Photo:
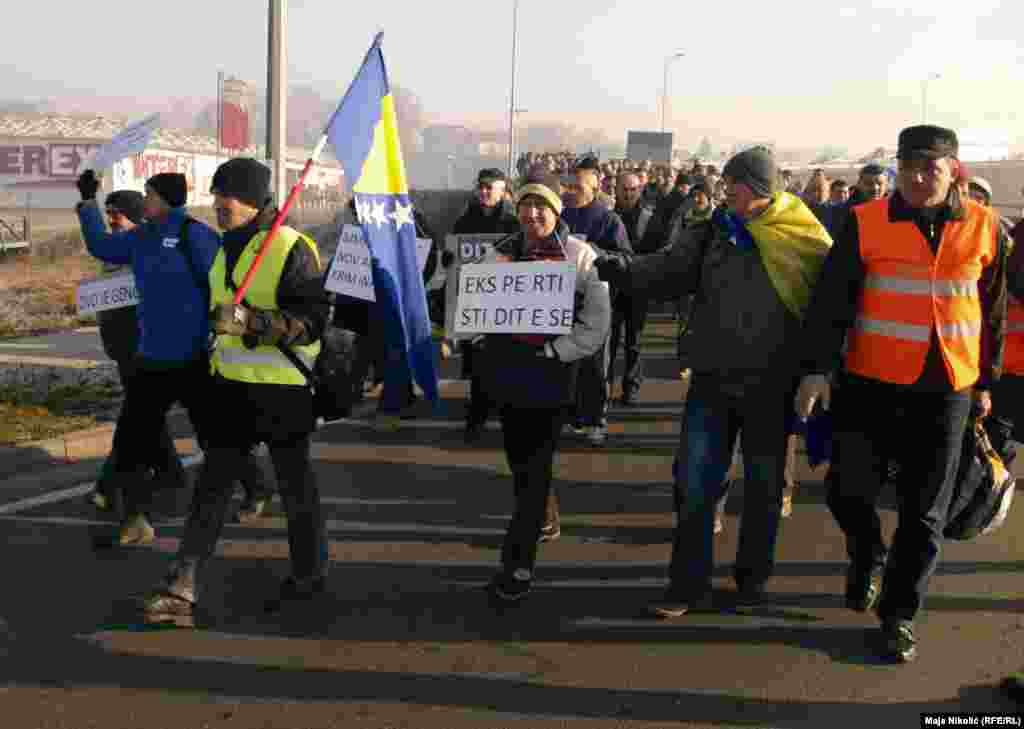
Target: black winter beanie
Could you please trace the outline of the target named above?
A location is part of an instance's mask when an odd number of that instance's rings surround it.
[[[138,224],[142,223],[144,217],[143,208],[143,202],[144,198],[142,194],[133,190],[118,190],[112,192],[106,196],[104,203],[105,207],[112,208],[118,211],[126,217],[133,223]]]
[[[774,190],[777,176],[777,167],[771,151],[763,147],[755,147],[739,153],[730,159],[723,170],[723,175],[731,178],[737,182],[745,184],[757,195],[761,197],[770,197]]]
[[[160,173],[148,179],[146,185],[153,189],[169,206],[175,208],[185,206],[187,199],[187,179],[182,173]]]
[[[219,166],[212,179],[211,192],[236,199],[254,208],[261,209],[267,205],[271,198],[270,189],[271,172],[270,168],[254,159],[238,157],[227,161]]]

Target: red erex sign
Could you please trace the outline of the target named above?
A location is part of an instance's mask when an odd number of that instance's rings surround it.
[[[93,144],[50,143],[46,144],[6,145],[0,146],[0,176],[11,176],[34,179],[46,178],[71,179],[77,177],[81,163],[88,158],[91,153],[101,145]]]

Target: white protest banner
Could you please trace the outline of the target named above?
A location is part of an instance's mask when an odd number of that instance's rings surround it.
[[[96,150],[91,160],[85,164],[85,168],[91,168],[97,172],[101,172],[111,167],[117,162],[130,156],[141,153],[149,143],[153,135],[160,125],[160,113],[155,113],[142,120],[130,125],[114,136],[112,140]]]
[[[455,332],[462,334],[565,334],[571,331],[573,322],[576,270],[574,263],[539,261],[533,262],[486,264],[468,264],[461,267],[455,316]]]
[[[454,326],[457,300],[457,283],[460,269],[463,264],[480,263],[493,247],[494,243],[506,237],[506,234],[460,234],[446,236],[445,248],[454,255],[454,262],[447,276],[449,283],[446,290],[445,310],[446,314],[446,329],[449,338],[455,340],[468,338],[468,335],[458,336]]]
[[[131,271],[104,278],[81,282],[77,291],[77,307],[79,315],[84,315],[138,305],[138,295],[134,277]]]
[[[325,286],[326,290],[367,301],[375,301],[370,254],[362,226],[348,224],[344,226]],[[423,273],[432,243],[430,239],[416,238],[416,254],[419,271]]]
[[[375,301],[370,255],[362,228],[356,225],[344,225],[325,286],[326,290],[366,301]]]

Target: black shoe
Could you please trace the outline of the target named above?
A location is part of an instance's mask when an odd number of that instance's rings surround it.
[[[467,423],[464,432],[464,441],[468,444],[473,444],[479,442],[483,437],[485,429],[485,423]]]
[[[1024,673],[1015,673],[1004,678],[1000,685],[1002,692],[1007,696],[1019,703],[1024,703]]]
[[[264,608],[267,613],[279,612],[288,603],[310,601],[322,595],[326,590],[326,581],[324,577],[315,578],[299,582],[293,577],[288,577],[281,585],[278,596],[265,602]]]
[[[905,620],[884,621],[881,629],[882,645],[882,652],[885,658],[901,663],[908,663],[914,661],[917,656],[916,640],[914,633],[913,622]]]
[[[759,606],[764,600],[765,582],[744,582],[739,585],[735,597],[735,608],[739,611],[751,610]]]
[[[509,603],[519,601],[531,591],[532,571],[522,568],[511,572],[503,571],[496,575],[488,585],[488,591],[498,602]]]
[[[665,619],[679,618],[691,612],[711,610],[712,604],[710,591],[706,591],[695,597],[689,592],[669,586],[662,598],[653,602],[648,605],[649,612],[657,617]]]
[[[873,607],[877,603],[880,593],[883,567],[879,565],[871,568],[868,572],[855,565],[851,564],[847,571],[846,581],[845,602],[846,607],[857,612],[865,612]]]

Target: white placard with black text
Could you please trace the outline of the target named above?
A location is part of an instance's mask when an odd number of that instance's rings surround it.
[[[134,276],[131,272],[125,272],[110,277],[81,282],[77,291],[77,307],[79,315],[85,315],[137,305],[138,297]]]
[[[457,302],[454,314],[454,330],[460,334],[538,334],[559,335],[568,333],[572,330],[576,275],[576,266],[572,263],[545,261],[463,265],[459,272]]]
[[[493,248],[494,243],[507,237],[507,234],[449,234],[445,240],[445,248],[453,254],[454,261],[447,275],[447,285],[445,301],[446,323],[446,331],[449,338],[455,340],[468,338],[469,335],[459,335],[455,328],[455,321],[454,317],[457,301],[457,282],[461,266],[465,264],[480,263]]]
[[[339,242],[325,286],[328,291],[368,301],[375,301],[370,252],[361,226],[349,224],[343,227]],[[419,271],[422,273],[425,268],[432,242],[430,239],[416,238],[416,254]]]

